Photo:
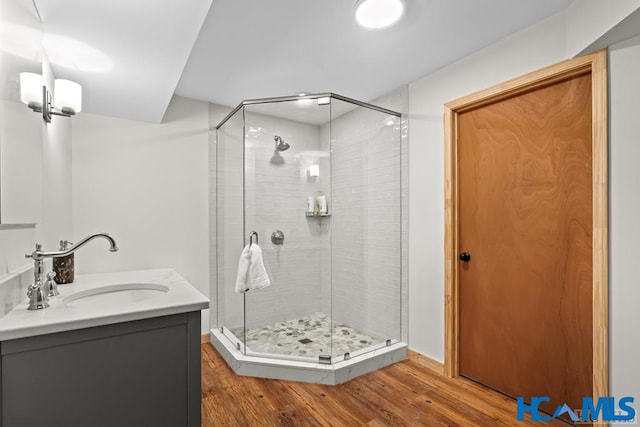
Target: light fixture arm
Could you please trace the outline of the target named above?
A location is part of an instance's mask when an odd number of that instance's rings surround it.
[[[42,85],[42,91],[43,95],[41,104],[36,102],[30,102],[27,106],[35,112],[42,113],[43,119],[45,122],[50,123],[53,115],[68,117],[75,115],[75,111],[73,109],[65,108],[60,111],[55,111],[53,104],[51,93],[49,91],[46,86]]]
[[[42,114],[43,120],[47,123],[51,123],[52,117],[54,115],[65,117],[71,117],[82,110],[82,87],[77,83],[69,80],[61,79],[55,79],[54,84],[54,91],[56,95],[56,102],[54,102],[52,94],[44,83],[41,75],[29,72],[24,72],[20,74],[20,88],[21,94],[20,99],[24,103],[33,111]]]

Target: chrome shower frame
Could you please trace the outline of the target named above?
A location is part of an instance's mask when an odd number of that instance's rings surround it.
[[[249,105],[292,101],[308,99],[332,98],[350,103],[362,107],[385,113],[399,118],[401,117],[401,113],[381,107],[330,92],[322,93],[303,95],[296,95],[280,97],[262,98],[257,99],[245,100],[238,104],[214,129],[216,130],[221,127],[243,107]]]

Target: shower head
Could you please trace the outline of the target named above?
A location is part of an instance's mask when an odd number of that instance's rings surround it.
[[[289,149],[290,145],[284,141],[281,137],[276,135],[275,137],[274,135],[275,146],[275,150],[280,151],[285,151]]]

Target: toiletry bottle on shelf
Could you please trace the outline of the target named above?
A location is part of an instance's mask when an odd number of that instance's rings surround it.
[[[72,253],[64,257],[53,258],[53,271],[56,273],[54,279],[57,284],[64,284],[73,283],[74,279],[74,253]],[[72,244],[71,242],[64,240],[60,240],[60,249],[61,251],[69,249]]]
[[[307,199],[307,213],[309,214],[313,214],[315,211],[315,199],[313,196],[309,196]]]
[[[318,193],[316,197],[316,214],[321,215],[327,214],[328,211],[327,206],[327,201],[326,197],[322,192],[318,192]]]

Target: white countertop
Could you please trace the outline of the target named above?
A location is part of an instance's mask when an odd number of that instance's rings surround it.
[[[57,285],[60,295],[49,299],[50,308],[28,311],[28,298],[0,319],[0,341],[91,327],[200,310],[209,308],[209,300],[175,271],[171,269],[146,270],[82,275],[77,275],[73,284]],[[108,298],[104,304],[65,304],[64,299],[74,293],[110,285],[126,284],[139,283],[162,285],[168,288],[168,292],[159,292],[151,298],[139,301],[115,304],[109,303]]]

